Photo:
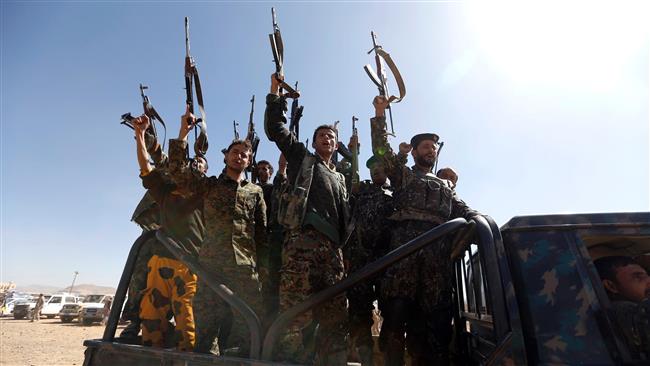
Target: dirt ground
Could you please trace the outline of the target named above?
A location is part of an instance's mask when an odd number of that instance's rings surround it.
[[[83,341],[87,339],[94,339],[101,338],[105,327],[96,323],[91,326],[82,326],[75,320],[71,323],[62,323],[59,318],[49,319],[44,318],[37,322],[31,322],[27,320],[16,320],[11,317],[1,317],[0,322],[0,365],[82,365],[84,357]]]

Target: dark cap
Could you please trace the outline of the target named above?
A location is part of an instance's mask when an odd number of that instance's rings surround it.
[[[371,169],[374,164],[382,164],[382,161],[379,159],[374,155],[372,155],[366,162],[366,167],[369,169]]]
[[[413,149],[416,149],[419,144],[423,141],[427,140],[431,140],[436,144],[437,144],[439,140],[439,136],[433,133],[421,133],[423,134],[418,134],[412,137],[410,143]]]

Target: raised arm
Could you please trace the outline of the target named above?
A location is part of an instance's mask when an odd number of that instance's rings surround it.
[[[374,155],[382,161],[387,175],[390,180],[393,187],[398,188],[401,184],[406,173],[405,165],[407,156],[411,149],[411,145],[404,143],[400,144],[399,149],[399,154],[395,154],[389,144],[385,113],[385,110],[388,106],[388,100],[383,96],[376,96],[373,101],[373,105],[375,110],[375,117],[371,118],[371,128],[372,150]]]
[[[206,194],[209,188],[210,179],[193,171],[190,162],[187,157],[188,146],[187,137],[193,126],[196,121],[195,116],[189,112],[188,107],[185,114],[181,118],[181,124],[178,139],[171,139],[169,145],[169,172],[173,181],[177,185],[180,190],[202,195]]]
[[[266,108],[264,118],[264,124],[265,132],[268,138],[275,143],[290,163],[293,162],[300,162],[306,153],[306,148],[303,143],[299,142],[296,136],[285,127],[287,120],[285,116],[287,109],[287,99],[279,94],[279,81],[274,73],[271,78],[271,85],[270,92],[266,98]]]
[[[145,134],[146,129],[150,126],[150,121],[147,116],[143,114],[133,120],[133,124],[135,133],[136,147],[137,159],[140,170],[140,176],[146,176],[153,170],[153,166],[149,163],[150,156],[146,149]]]

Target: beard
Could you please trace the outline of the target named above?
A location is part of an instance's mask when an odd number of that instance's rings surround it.
[[[431,159],[421,156],[417,156],[414,160],[415,160],[416,164],[421,166],[425,166],[429,168],[432,168],[434,165],[435,161],[435,157]]]

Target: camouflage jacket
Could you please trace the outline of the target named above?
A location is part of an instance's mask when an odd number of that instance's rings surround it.
[[[265,113],[265,131],[269,139],[275,143],[287,159],[288,165],[288,183],[293,184],[301,171],[303,160],[308,157],[315,159],[311,184],[307,198],[307,207],[303,218],[299,221],[302,227],[310,226],[325,235],[337,245],[340,245],[345,237],[345,229],[350,216],[349,209],[348,196],[343,175],[335,171],[332,167],[327,165],[320,157],[308,151],[305,145],[297,140],[296,136],[285,127],[286,119],[284,113],[287,109],[287,103],[285,98],[270,93],[266,98],[267,105]]]
[[[143,186],[148,189],[148,194],[155,200],[159,207],[161,228],[169,235],[176,240],[187,253],[194,256],[198,256],[199,250],[204,234],[203,204],[203,200],[201,196],[194,194],[181,195],[176,190],[176,186],[165,172],[166,169],[156,168],[145,176],[141,176],[142,180]],[[176,258],[169,254],[165,249],[156,254],[171,258]],[[160,247],[164,248],[161,243]]]
[[[185,157],[187,146],[187,141],[172,139],[170,143],[170,173],[176,184],[203,198],[203,209],[205,228],[205,236],[199,252],[199,262],[209,266],[208,270],[221,270],[225,267],[230,267],[234,265],[249,266],[259,269],[266,266],[267,254],[266,229],[266,205],[264,201],[262,189],[258,186],[245,180],[238,183],[223,173],[218,177],[196,176],[192,171],[189,162]]]
[[[371,129],[373,153],[382,160],[391,183],[395,190],[395,213],[391,216],[391,220],[400,221],[413,220],[440,224],[453,218],[462,217],[469,219],[478,213],[467,206],[464,201],[460,200],[445,180],[440,179],[430,172],[425,173],[415,167],[409,169],[404,164],[404,160],[393,152],[388,142],[386,132],[386,122],[385,117],[371,118]]]
[[[381,187],[374,184],[370,181],[366,180],[360,182],[359,193],[355,196],[353,213],[356,220],[354,231],[351,238],[351,247],[351,251],[347,254],[352,256],[361,255],[365,263],[380,257],[387,251],[390,241],[390,227],[387,220],[393,211],[393,201],[392,192],[387,186]]]

